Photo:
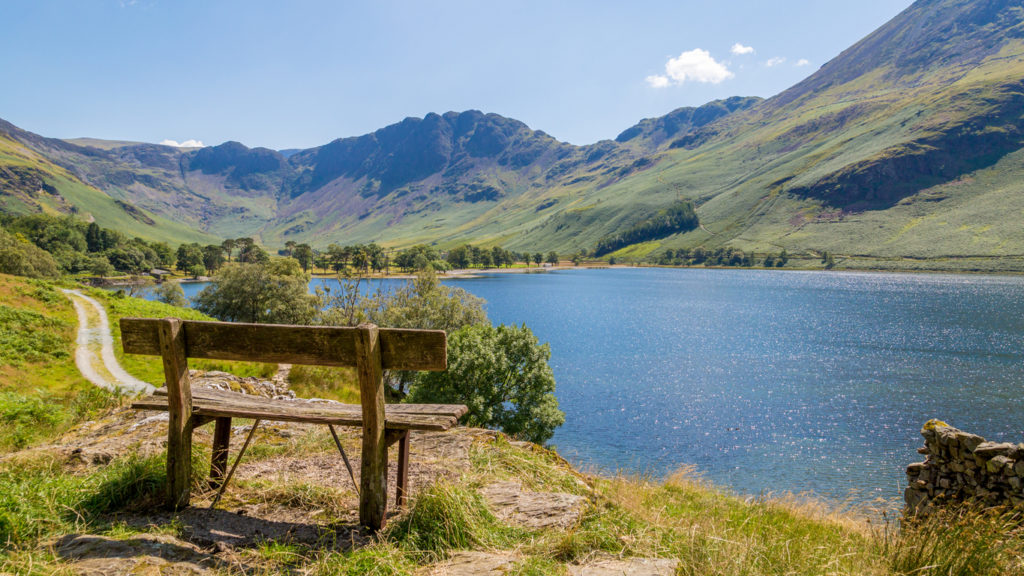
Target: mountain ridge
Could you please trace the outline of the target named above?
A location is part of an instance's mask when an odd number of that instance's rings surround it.
[[[468,242],[569,253],[593,249],[601,239],[618,234],[682,200],[696,205],[700,227],[624,248],[620,254],[642,259],[667,249],[703,247],[814,254],[825,251],[882,258],[1004,257],[1024,254],[1024,244],[1009,216],[1024,208],[1012,160],[1024,144],[1024,2],[1020,0],[920,0],[792,87],[768,99],[733,97],[643,120],[611,139],[580,147],[561,142],[514,119],[473,110],[408,118],[365,135],[338,139],[310,149],[279,152],[230,142],[189,152],[151,144],[98,149],[21,134],[25,146],[98,191],[147,212],[220,237],[255,236],[272,247],[293,239],[319,245],[374,241],[397,247],[428,241],[443,247]]]

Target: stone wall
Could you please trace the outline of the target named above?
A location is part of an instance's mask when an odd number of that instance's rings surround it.
[[[907,469],[908,483],[904,497],[910,513],[926,514],[932,507],[971,500],[987,506],[999,505],[1016,506],[1024,504],[1024,444],[986,442],[984,438],[957,429],[937,420],[930,420],[920,431],[925,440],[925,446],[917,451],[926,456],[925,462],[910,464]]]

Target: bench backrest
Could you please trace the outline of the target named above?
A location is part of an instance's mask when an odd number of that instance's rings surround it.
[[[357,342],[361,328],[277,325],[179,320],[183,338],[185,358],[194,358],[333,366],[357,366]],[[447,367],[446,338],[445,331],[378,328],[382,369],[442,371]],[[123,318],[120,323],[124,353],[148,355],[163,355],[160,343],[159,326],[167,320],[143,318]]]

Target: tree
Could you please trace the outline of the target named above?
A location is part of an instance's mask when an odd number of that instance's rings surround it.
[[[298,261],[304,272],[308,272],[314,261],[314,252],[310,245],[304,243],[296,245],[292,252],[292,257]]]
[[[374,294],[365,296],[359,288],[359,280],[353,278],[341,279],[341,291],[327,296],[321,320],[324,324],[331,325],[353,326],[365,321],[373,322],[381,327],[444,330],[447,334],[466,326],[488,322],[483,306],[484,301],[462,289],[441,285],[431,267],[418,272],[416,279],[392,291],[379,290]],[[403,395],[415,376],[414,372],[398,371],[389,371],[384,375],[389,384],[399,395]]]
[[[221,245],[225,252],[227,262],[231,262],[231,256],[237,242],[233,239],[225,239]]]
[[[480,426],[498,429],[513,437],[539,443],[546,442],[566,419],[554,395],[555,380],[549,364],[550,350],[547,344],[541,345],[527,326],[492,326],[486,323],[463,327],[449,336],[449,364],[447,372],[418,373],[407,399],[411,403],[465,403],[470,409],[464,421],[468,426]]]
[[[538,267],[542,262],[544,258],[544,255],[540,252],[536,252],[533,256],[533,260]]]
[[[548,253],[546,258],[546,262],[553,265],[557,265],[560,261],[557,252],[552,251]]]
[[[269,255],[263,248],[259,246],[250,238],[243,238],[235,240],[239,250],[237,261],[241,263],[248,263],[265,264],[270,261]]]
[[[245,263],[228,264],[222,268],[212,283],[195,297],[195,307],[204,313],[226,321],[290,324],[309,324],[317,313],[317,298],[308,293],[309,275],[303,272],[296,260],[288,258],[277,258],[265,264]]]
[[[24,276],[35,278],[55,278],[61,274],[57,263],[52,256],[20,235],[11,234],[0,227],[0,273]]]
[[[202,249],[198,243],[192,243],[188,244],[183,244],[178,247],[176,254],[176,267],[181,271],[188,273],[195,271],[201,266],[205,267],[203,260],[204,255]],[[194,277],[199,274],[193,274]]]
[[[219,245],[212,244],[202,247],[203,259],[203,264],[208,272],[216,272],[225,262],[223,247]]]
[[[163,303],[179,307],[188,307],[188,301],[185,297],[184,292],[179,282],[165,281],[156,287],[153,292],[157,300]]]
[[[460,269],[468,268],[471,264],[471,252],[470,247],[467,245],[454,248],[448,251],[446,258],[453,268]]]

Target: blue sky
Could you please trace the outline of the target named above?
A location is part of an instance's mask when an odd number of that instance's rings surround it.
[[[198,140],[208,145],[230,140],[277,149],[318,146],[336,138],[364,134],[407,117],[454,110],[477,109],[516,118],[559,139],[581,145],[613,137],[640,119],[734,95],[771,96],[794,84],[911,4],[910,0],[865,0],[845,2],[799,0],[645,1],[457,1],[439,2],[384,0],[360,3],[322,0],[263,1],[173,0],[5,0],[0,6],[4,32],[0,37],[0,117],[28,130],[52,137],[91,137],[152,142]]]

